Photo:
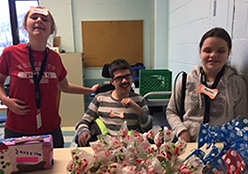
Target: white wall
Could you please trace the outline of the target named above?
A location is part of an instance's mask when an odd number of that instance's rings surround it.
[[[235,3],[235,11],[233,23],[233,43],[232,62],[233,64],[237,65],[244,74],[246,79],[246,82],[248,82],[248,0],[236,0]]]
[[[73,23],[72,8],[71,4],[71,0],[40,0],[40,5],[43,6],[47,7],[51,12],[55,20],[55,21],[57,28],[57,36],[61,36],[61,48],[67,52],[75,52],[74,43]]]
[[[173,77],[178,72],[182,70],[191,71],[193,67],[201,63],[199,56],[199,49],[198,45],[201,37],[208,29],[215,27],[222,27],[226,29],[233,38],[233,45],[232,54],[230,58],[231,65],[237,65],[238,70],[248,76],[248,39],[247,41],[248,33],[247,27],[248,7],[248,0],[201,0],[203,1],[195,0],[169,0],[169,43],[168,61],[169,67],[173,72]]]

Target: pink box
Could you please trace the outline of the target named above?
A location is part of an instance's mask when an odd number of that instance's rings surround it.
[[[53,164],[53,143],[52,136],[50,135],[43,135],[39,136],[35,136],[16,138],[5,139],[1,142],[0,143],[0,172],[4,170],[4,173],[20,172],[26,172],[51,168]]]

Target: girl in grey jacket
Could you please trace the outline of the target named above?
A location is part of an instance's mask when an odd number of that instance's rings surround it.
[[[192,72],[188,74],[187,79],[184,104],[185,109],[182,122],[179,116],[182,86],[181,81],[177,83],[175,90],[171,98],[167,108],[166,115],[171,128],[176,132],[177,136],[188,142],[197,140],[201,124],[206,123],[219,126],[224,124],[235,118],[247,117],[247,89],[245,81],[237,74],[236,70],[228,65],[228,58],[230,54],[232,45],[230,36],[223,28],[213,28],[204,34],[199,44],[201,61],[202,61],[202,66],[197,66]]]

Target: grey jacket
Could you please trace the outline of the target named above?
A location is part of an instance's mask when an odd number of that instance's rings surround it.
[[[175,97],[173,94],[170,100],[166,111],[166,115],[169,123],[172,128],[178,136],[183,130],[188,130],[191,136],[192,142],[197,140],[201,124],[203,120],[205,109],[205,102],[203,94],[199,94],[197,91],[201,83],[201,79],[200,66],[197,66],[192,72],[188,74],[187,79],[185,97],[185,114],[183,115],[184,121],[182,122],[176,109],[175,102],[178,107],[179,112],[180,111],[181,91],[182,86],[181,84],[181,80],[178,81],[176,86]],[[217,88],[219,91],[215,99],[211,100],[210,109],[210,117],[209,124],[219,126],[224,124],[235,118],[247,117],[247,89],[245,81],[232,69],[228,66],[227,66],[223,75],[218,83]]]

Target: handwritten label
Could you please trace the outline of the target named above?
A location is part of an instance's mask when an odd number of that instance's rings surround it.
[[[209,98],[213,100],[217,95],[218,93],[218,89],[213,89],[209,88],[202,84],[201,84],[197,92],[200,93],[204,94],[208,96],[209,96]]]

